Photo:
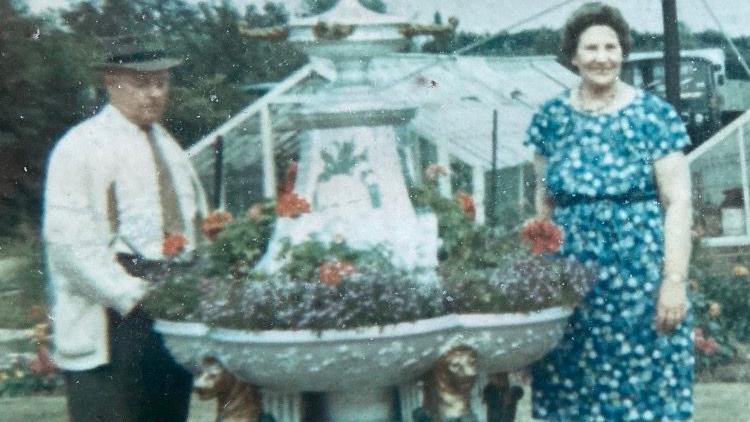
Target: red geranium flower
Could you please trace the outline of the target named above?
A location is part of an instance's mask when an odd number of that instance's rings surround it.
[[[351,263],[344,261],[338,261],[334,262],[322,262],[319,267],[320,277],[320,281],[325,284],[334,287],[338,286],[345,276],[349,275],[355,272],[355,268]]]
[[[301,214],[310,212],[310,204],[303,198],[293,192],[297,171],[297,162],[291,161],[287,169],[285,179],[279,190],[276,207],[276,214],[280,217],[296,218]]]
[[[705,338],[701,327],[694,328],[695,348],[700,352],[706,355],[711,356],[717,351],[718,347],[718,343],[715,338],[711,337]]]
[[[304,213],[309,213],[311,209],[309,204],[306,200],[295,193],[291,192],[289,193],[283,193],[277,198],[276,211],[278,216],[281,217],[295,218]]]
[[[717,351],[718,347],[718,344],[714,337],[710,337],[707,339],[696,339],[695,343],[695,347],[702,353],[709,356],[713,355]]]
[[[175,233],[167,233],[164,239],[162,252],[164,256],[169,257],[173,257],[183,252],[188,242],[184,235],[181,233],[177,232]]]
[[[210,213],[207,217],[203,219],[201,227],[205,237],[212,241],[215,240],[216,236],[233,220],[233,216],[228,211],[217,210]]]
[[[470,220],[474,220],[476,216],[476,209],[474,201],[472,196],[464,192],[457,192],[455,196],[456,199],[462,208],[463,212]]]
[[[554,253],[560,250],[562,239],[562,230],[549,220],[536,219],[524,225],[521,232],[521,240],[530,247],[532,254],[539,255],[550,252]]]

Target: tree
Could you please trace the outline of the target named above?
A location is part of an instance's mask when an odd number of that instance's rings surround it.
[[[421,48],[422,52],[437,54],[445,54],[450,53],[466,46],[476,41],[480,37],[476,34],[463,32],[451,32],[441,35],[435,35],[428,41],[423,44]],[[436,11],[433,16],[433,24],[438,25],[443,25],[443,18],[439,11]],[[450,23],[453,18],[449,18]]]
[[[323,13],[334,7],[340,0],[305,0],[304,4],[308,15],[315,15]],[[386,13],[387,9],[385,3],[381,0],[359,0],[360,4],[373,11],[380,13]]]
[[[678,21],[678,30],[680,41],[680,49],[693,49],[700,48],[701,44],[699,39],[695,35],[687,24],[681,21]]]
[[[75,4],[70,10],[63,12],[61,16],[66,24],[77,34],[95,37],[107,37],[129,32],[136,32],[145,33],[158,29],[159,11],[166,8],[163,3],[170,3],[179,7],[184,4],[181,0],[161,2],[157,0],[108,0],[101,2],[101,7],[97,7],[90,1],[86,1]]]
[[[285,24],[288,18],[286,10],[279,4],[267,3],[261,12],[251,5],[242,16],[228,1],[219,5],[211,6],[201,3],[199,10],[175,42],[175,51],[186,60],[184,65],[174,70],[174,86],[171,105],[166,117],[167,126],[186,144],[191,144],[225,121],[253,100],[241,87],[260,82],[279,81],[307,62],[305,56],[285,42],[272,42],[246,38],[240,32],[240,23],[256,28]]]
[[[75,37],[44,20],[32,16],[17,2],[10,0],[0,0],[0,74],[4,76],[0,80],[0,112],[0,160],[3,164],[3,170],[0,174],[0,236],[10,236],[18,223],[27,222],[37,226],[39,218],[39,200],[46,155],[54,141],[73,123],[91,111],[91,101],[86,49],[80,46]]]

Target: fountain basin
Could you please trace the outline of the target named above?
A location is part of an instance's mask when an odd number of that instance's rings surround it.
[[[475,349],[478,355],[477,368],[480,372],[493,373],[519,369],[540,358],[558,343],[571,310],[567,308],[557,307],[524,314],[475,314],[451,315],[378,327],[369,327],[347,330],[326,330],[319,332],[308,330],[280,330],[256,331],[210,328],[202,324],[157,320],[155,328],[164,338],[166,345],[180,363],[189,368],[198,365],[204,356],[212,356],[220,360],[229,371],[245,381],[278,391],[290,392],[311,391],[340,392],[354,389],[386,387],[413,380],[427,372],[442,354],[459,345],[466,345]]]

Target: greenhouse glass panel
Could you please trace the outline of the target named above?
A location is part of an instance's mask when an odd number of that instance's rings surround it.
[[[720,245],[750,244],[748,212],[750,176],[750,139],[747,135],[750,131],[750,117],[744,115],[718,134],[710,141],[689,155],[693,187],[694,212],[696,225],[705,232],[708,244]]]

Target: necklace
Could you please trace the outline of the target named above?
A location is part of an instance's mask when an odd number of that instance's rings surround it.
[[[600,97],[586,98],[583,94],[583,89],[582,85],[578,85],[578,93],[579,107],[583,110],[589,112],[599,112],[606,109],[612,105],[618,92],[618,86],[616,85],[604,95]]]

